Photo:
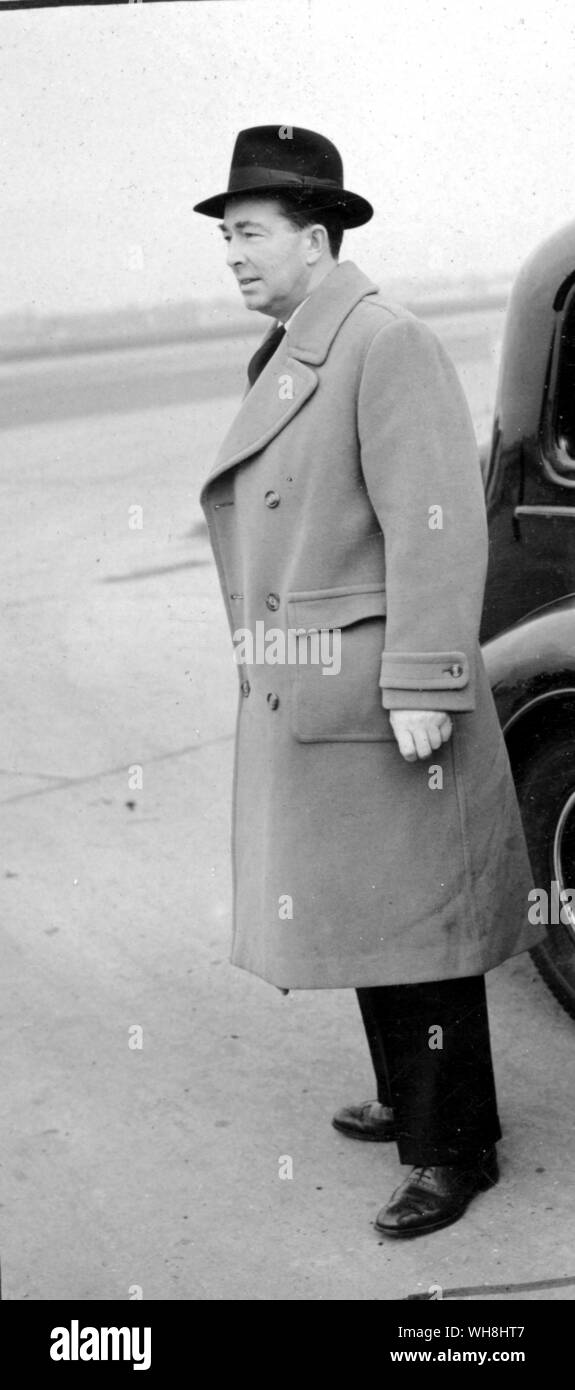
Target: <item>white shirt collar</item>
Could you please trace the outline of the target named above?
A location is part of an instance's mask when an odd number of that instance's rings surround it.
[[[283,327],[287,330],[296,315],[303,306],[306,303],[310,296],[307,296],[296,308],[285,322],[284,321]]]

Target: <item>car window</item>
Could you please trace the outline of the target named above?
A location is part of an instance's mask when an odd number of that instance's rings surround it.
[[[572,294],[566,308],[561,334],[555,403],[553,436],[556,456],[554,460],[556,468],[561,471],[575,474],[575,295]]]

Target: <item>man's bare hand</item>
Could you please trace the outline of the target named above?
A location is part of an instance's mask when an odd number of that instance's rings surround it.
[[[445,743],[449,740],[452,732],[452,723],[449,713],[414,709],[412,710],[389,710],[391,725],[400,751],[405,760],[412,762],[418,759],[427,759]]]

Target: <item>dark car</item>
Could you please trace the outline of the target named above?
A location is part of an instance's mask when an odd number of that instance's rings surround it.
[[[507,312],[486,481],[490,542],[490,557],[482,627],[484,654],[514,773],[537,891],[529,907],[533,920],[547,922],[547,940],[532,953],[538,968],[560,1003],[575,1017],[575,225],[574,221],[543,243],[524,265],[514,285]]]

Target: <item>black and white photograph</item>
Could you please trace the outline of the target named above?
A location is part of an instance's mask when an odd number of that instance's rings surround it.
[[[385,0],[131,0],[115,4],[0,4],[1,170],[0,424],[2,807],[0,1194],[1,1302],[131,1303],[133,1309],[55,1318],[50,1361],[119,1360],[149,1371],[152,1344],[121,1324],[147,1316],[139,1305],[201,1301],[410,1301],[396,1312],[384,1360],[524,1364],[524,1305],[575,1300],[575,283],[575,15],[567,0]],[[444,1321],[417,1323],[429,1301]]]

